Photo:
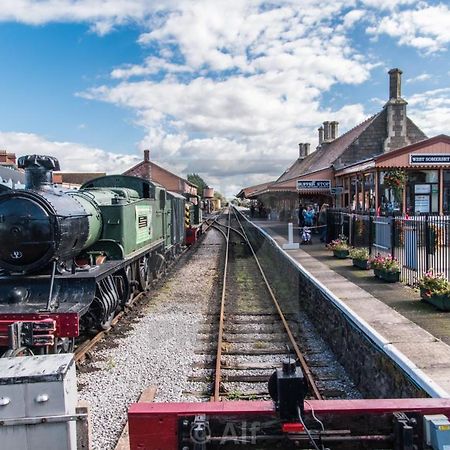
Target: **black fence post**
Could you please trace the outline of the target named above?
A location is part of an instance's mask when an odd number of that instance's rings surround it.
[[[429,256],[431,253],[430,237],[429,220],[428,214],[426,214],[425,217],[425,255],[426,271],[428,271],[430,267],[429,266]]]
[[[349,228],[350,228],[349,232],[350,236],[349,237],[349,241],[350,245],[355,246],[355,231],[356,217],[353,213],[351,216],[351,220],[349,220]]]
[[[369,234],[368,232],[369,237],[369,241],[368,245],[369,255],[372,255],[372,251],[373,229],[372,231],[373,223],[373,216],[369,214]]]
[[[391,218],[391,257],[394,258],[395,254],[395,248],[396,236],[395,237],[396,230],[395,221],[395,217],[394,214]]]

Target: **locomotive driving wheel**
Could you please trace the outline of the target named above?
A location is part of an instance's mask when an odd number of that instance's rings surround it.
[[[143,291],[147,290],[150,284],[150,279],[151,275],[149,265],[149,258],[148,256],[144,256],[139,259],[139,286],[142,291]]]

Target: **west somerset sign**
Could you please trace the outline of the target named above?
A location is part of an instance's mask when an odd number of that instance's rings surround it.
[[[445,165],[450,164],[450,154],[410,154],[410,164],[412,165],[416,164],[417,165]]]
[[[298,191],[305,190],[317,189],[324,190],[330,190],[331,186],[331,181],[329,180],[297,180],[297,189]]]

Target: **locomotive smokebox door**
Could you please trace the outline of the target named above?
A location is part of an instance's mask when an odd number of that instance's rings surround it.
[[[298,422],[298,407],[303,417],[304,412],[304,400],[307,393],[307,384],[302,371],[300,367],[296,366],[296,361],[290,357],[282,361],[282,368],[277,369],[270,378],[268,387],[270,396],[274,400],[281,422]]]
[[[76,450],[76,410],[77,396],[75,367],[72,354],[58,354],[26,357],[0,358],[0,448],[11,450]]]

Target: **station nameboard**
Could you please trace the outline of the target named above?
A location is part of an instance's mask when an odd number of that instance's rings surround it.
[[[410,154],[410,164],[412,165],[416,164],[417,165],[441,165],[450,164],[450,154]]]
[[[329,180],[297,180],[297,190],[305,190],[314,189],[329,190],[331,187],[331,181]]]

